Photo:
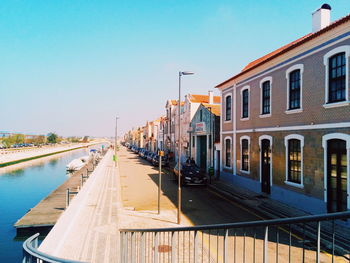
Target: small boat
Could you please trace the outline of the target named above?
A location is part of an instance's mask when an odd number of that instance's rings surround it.
[[[81,168],[87,164],[90,159],[90,156],[84,156],[77,159],[72,160],[66,167],[66,170],[69,172],[77,171],[81,169]]]

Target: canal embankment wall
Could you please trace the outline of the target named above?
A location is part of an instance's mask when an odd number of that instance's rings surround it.
[[[41,148],[33,148],[26,150],[20,150],[15,152],[3,151],[0,152],[0,168],[5,167],[23,162],[50,156],[53,155],[66,152],[83,148],[98,144],[99,142],[95,142],[93,143],[75,144],[54,146]]]

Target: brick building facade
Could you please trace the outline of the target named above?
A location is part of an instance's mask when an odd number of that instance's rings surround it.
[[[305,36],[249,64],[238,74],[217,86],[221,92],[222,109],[221,116],[221,134],[222,150],[221,163],[222,179],[241,186],[312,213],[340,211],[350,209],[350,179],[350,93],[349,89],[350,37],[350,15],[339,20]],[[322,10],[330,13],[330,7],[325,5],[314,13]]]

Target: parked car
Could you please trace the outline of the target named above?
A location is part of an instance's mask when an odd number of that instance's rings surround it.
[[[148,150],[144,150],[140,156],[145,159],[146,159],[149,152]]]
[[[139,153],[139,156],[143,158],[146,150],[143,148],[140,149],[138,155]]]
[[[205,174],[201,172],[199,167],[197,166],[198,165],[185,163],[181,165],[181,185],[185,186],[186,185],[206,185],[207,183],[207,178]],[[173,170],[173,174],[177,177],[179,174],[178,162]]]
[[[152,164],[155,166],[159,166],[159,155],[157,154],[155,154],[152,159]],[[165,167],[169,167],[169,161],[167,157],[166,156],[162,156],[162,166]]]
[[[149,151],[147,155],[146,156],[146,160],[150,162],[151,162],[154,154],[153,152]]]

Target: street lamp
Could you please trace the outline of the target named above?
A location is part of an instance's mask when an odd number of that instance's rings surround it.
[[[118,125],[117,127],[119,117],[117,115],[116,117],[116,121],[115,136],[115,167],[117,167],[117,135],[118,137],[117,129]]]
[[[180,216],[181,210],[181,120],[180,116],[181,112],[181,77],[184,75],[191,75],[195,74],[193,72],[185,71],[179,71],[179,89],[178,108],[178,156],[178,201],[177,220],[177,224],[180,224],[181,220]]]

